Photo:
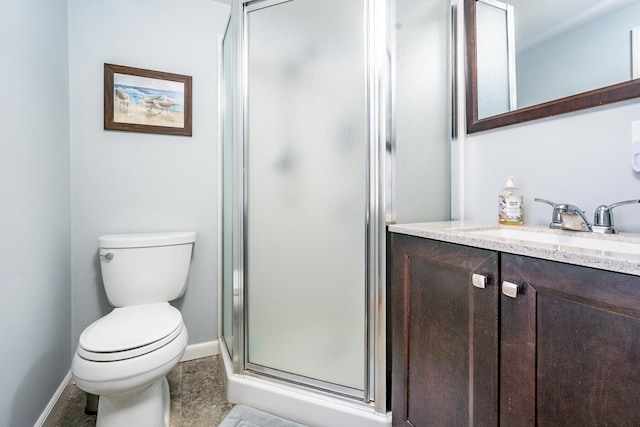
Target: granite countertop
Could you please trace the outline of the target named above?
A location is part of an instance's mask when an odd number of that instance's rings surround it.
[[[494,224],[464,221],[447,221],[389,225],[389,230],[394,233],[398,233],[469,246],[544,259],[605,270],[620,272],[640,276],[640,234],[622,233],[611,235],[550,229],[542,226],[502,226]],[[598,247],[597,241],[602,241],[604,246],[607,241],[624,242],[634,245],[638,245],[638,251],[633,250],[626,252],[616,252],[608,250],[592,249],[554,243],[545,243],[522,239],[477,234],[478,231],[499,230],[520,230],[526,232],[591,239],[592,246]]]

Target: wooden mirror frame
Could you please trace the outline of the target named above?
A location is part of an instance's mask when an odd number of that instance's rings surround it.
[[[476,0],[464,0],[464,6],[466,61],[466,118],[468,134],[529,121],[553,116],[630,99],[640,97],[640,79],[635,79],[570,96],[523,108],[484,118],[478,118],[477,56],[476,41]]]

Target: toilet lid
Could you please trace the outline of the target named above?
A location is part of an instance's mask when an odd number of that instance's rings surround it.
[[[182,317],[179,311],[167,303],[168,302],[127,307],[115,308],[112,312],[96,321],[84,330],[79,339],[78,353],[83,357],[92,360],[120,360],[147,353],[166,344],[175,338],[182,330],[183,326]]]

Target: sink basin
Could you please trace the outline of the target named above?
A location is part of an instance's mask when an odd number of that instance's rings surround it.
[[[640,243],[634,243],[607,239],[605,238],[595,238],[581,237],[577,235],[571,236],[546,232],[536,232],[517,229],[498,228],[494,229],[469,231],[469,233],[475,236],[484,236],[522,241],[555,245],[569,248],[569,247],[593,250],[631,254],[640,254]],[[606,237],[600,235],[597,237]]]

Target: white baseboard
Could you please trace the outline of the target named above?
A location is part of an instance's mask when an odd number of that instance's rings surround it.
[[[71,371],[69,371],[58,388],[34,425],[34,427],[48,427],[53,420],[53,417],[64,402],[71,386],[73,382]]]
[[[69,371],[36,422],[33,427],[46,427],[50,425],[57,411],[64,402],[73,383],[71,371]],[[180,362],[192,360],[199,358],[216,355],[220,353],[219,343],[217,339],[213,341],[206,342],[190,345],[188,345]]]
[[[220,349],[218,339],[213,341],[206,342],[190,345],[188,345],[183,356],[180,361],[181,362],[187,361],[200,358],[212,356],[216,355],[220,353]]]

